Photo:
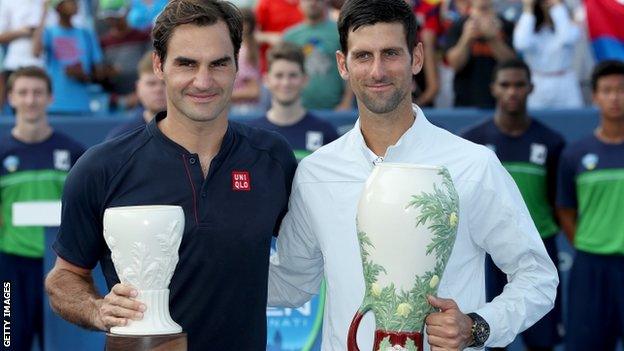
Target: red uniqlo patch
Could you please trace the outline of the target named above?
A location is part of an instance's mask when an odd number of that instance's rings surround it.
[[[248,171],[232,171],[232,189],[235,191],[251,191],[251,182],[250,175]]]

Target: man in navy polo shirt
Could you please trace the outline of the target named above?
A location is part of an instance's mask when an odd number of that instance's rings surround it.
[[[158,204],[180,205],[185,211],[185,231],[179,251],[180,259],[170,284],[170,308],[172,317],[188,334],[189,350],[262,350],[266,344],[266,320],[267,282],[270,238],[277,230],[285,212],[296,162],[286,141],[276,133],[251,128],[226,120],[237,67],[237,56],[241,42],[241,16],[238,10],[227,2],[215,0],[172,0],[158,17],[154,29],[154,71],[165,83],[167,91],[167,112],[158,114],[148,126],[92,148],[79,161],[69,176],[63,198],[62,224],[54,248],[59,256],[55,267],[45,282],[53,309],[69,321],[91,329],[104,330],[142,318],[143,304],[133,299],[137,292],[133,287],[120,284],[102,236],[102,219],[105,208],[117,206]],[[99,260],[111,292],[104,298],[94,291],[90,273]],[[241,185],[233,181],[242,176],[249,181]]]

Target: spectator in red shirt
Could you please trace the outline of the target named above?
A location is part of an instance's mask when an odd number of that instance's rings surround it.
[[[287,28],[299,23],[303,20],[303,16],[299,8],[299,0],[259,0],[257,4],[255,12],[258,31],[256,34],[256,38],[260,44],[260,68],[262,73],[267,72],[266,52],[269,47],[281,41],[282,32]]]

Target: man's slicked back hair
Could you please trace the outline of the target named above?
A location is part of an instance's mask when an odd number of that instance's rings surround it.
[[[411,56],[412,51],[416,44],[417,28],[416,20],[413,12],[409,5],[403,0],[347,0],[341,9],[338,21],[338,29],[340,37],[340,42],[341,50],[346,56],[348,49],[347,45],[349,33],[363,26],[373,25],[377,23],[401,23],[403,26],[407,47]]]

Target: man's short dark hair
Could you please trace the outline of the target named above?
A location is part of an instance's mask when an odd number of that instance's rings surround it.
[[[242,38],[242,16],[238,8],[226,1],[216,0],[171,0],[158,16],[152,31],[153,46],[160,60],[164,63],[166,56],[168,43],[176,27],[186,24],[193,24],[199,26],[206,26],[215,24],[219,21],[223,21],[227,25],[234,50],[235,62],[238,68],[238,54],[241,46]]]
[[[295,44],[287,42],[281,42],[270,49],[267,53],[267,58],[269,70],[274,62],[278,60],[284,60],[292,62],[298,65],[301,69],[302,73],[306,74],[305,73],[305,56],[303,52],[302,48]]]
[[[412,51],[416,44],[417,26],[415,17],[413,12],[409,5],[403,0],[348,0],[341,9],[338,21],[338,28],[340,39],[341,51],[346,55],[348,50],[347,45],[349,32],[354,31],[363,26],[373,25],[377,23],[402,23],[405,34],[405,40],[411,57]]]
[[[27,66],[18,69],[9,75],[7,83],[7,91],[10,93],[17,79],[21,77],[26,77],[35,78],[43,80],[46,84],[49,94],[53,93],[52,92],[52,84],[51,79],[44,69],[34,66]]]
[[[507,60],[501,61],[496,65],[493,71],[492,76],[492,82],[496,81],[497,75],[501,70],[510,69],[520,69],[525,71],[527,75],[529,82],[531,81],[531,72],[529,66],[521,59],[517,58],[513,58]]]
[[[603,77],[611,75],[624,75],[624,62],[617,60],[605,60],[596,65],[593,70],[591,76],[591,81],[592,91],[595,92],[597,88],[598,80]]]

